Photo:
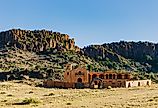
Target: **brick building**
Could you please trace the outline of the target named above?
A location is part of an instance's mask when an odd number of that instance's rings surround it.
[[[64,80],[62,81],[58,81],[48,80],[44,81],[44,85],[47,87],[53,87],[70,88],[105,88],[109,86],[114,87],[127,87],[140,86],[151,85],[151,80],[132,80],[132,76],[131,74],[126,72],[122,73],[118,72],[120,73],[110,70],[112,71],[100,72],[94,72],[86,70],[85,68],[79,67],[75,69],[71,69],[73,68],[69,65],[68,64],[67,70],[64,74]]]

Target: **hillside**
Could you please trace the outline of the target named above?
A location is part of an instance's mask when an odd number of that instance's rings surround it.
[[[94,71],[105,71],[111,69],[122,71],[130,71],[135,73],[139,73],[144,76],[148,73],[154,72],[158,72],[158,44],[147,42],[123,42],[125,41],[111,43],[100,45],[91,45],[86,47],[82,49],[75,45],[75,40],[70,38],[68,34],[62,34],[58,32],[54,32],[45,30],[33,30],[35,31],[27,30],[14,29],[6,31],[0,32],[0,80],[4,80],[21,79],[26,78],[27,75],[31,78],[37,78],[41,79],[50,78],[62,80],[63,76],[63,72],[66,70],[65,65],[69,63],[73,64],[74,67],[79,66],[83,66]]]
[[[59,32],[55,32],[43,30],[36,30],[32,31],[28,30],[12,29],[13,30],[10,30],[3,32],[0,33],[0,47],[3,48],[7,46],[8,47],[12,47],[30,51],[37,52],[45,51],[51,48],[54,48],[62,50],[69,50],[80,51],[80,49],[76,46],[75,45],[74,39],[69,39],[69,36],[66,34],[60,34]]]
[[[92,45],[85,48],[84,49],[86,55],[90,57],[95,59],[96,61],[100,62],[101,65],[108,66],[109,68],[122,69],[128,70],[131,71],[150,72],[158,72],[158,44],[147,42],[128,42],[122,41],[120,42],[116,42],[107,44],[99,45]]]
[[[0,80],[4,80],[21,79],[25,78],[25,76],[28,76],[32,78],[37,78],[41,79],[50,78],[57,79],[61,80],[63,77],[63,72],[66,70],[65,65],[69,63],[74,64],[72,65],[77,66],[79,65],[84,66],[87,64],[93,64],[99,67],[98,63],[94,61],[87,56],[86,57],[79,47],[75,46],[75,42],[74,39],[69,39],[69,36],[65,34],[62,34],[55,32],[43,30],[38,30],[32,31],[26,30],[14,29],[9,31],[1,32],[0,35],[0,44],[1,48],[0,49]]]

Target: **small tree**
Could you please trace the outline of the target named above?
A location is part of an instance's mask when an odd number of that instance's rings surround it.
[[[93,70],[93,68],[91,64],[87,66],[88,70],[91,71]]]
[[[152,71],[149,75],[149,78],[154,79],[155,79],[155,76],[153,72]]]

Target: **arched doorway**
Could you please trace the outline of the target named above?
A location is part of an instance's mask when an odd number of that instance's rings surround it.
[[[115,74],[113,74],[113,79],[115,79]]]
[[[138,84],[139,87],[141,85],[139,81]]]
[[[97,85],[99,83],[96,81],[94,81],[94,84]]]
[[[97,77],[93,79],[90,84],[90,88],[103,88],[103,82],[101,78],[97,78]]]
[[[104,79],[104,75],[102,73],[101,75],[100,73],[99,78]]]
[[[109,79],[112,79],[112,74],[109,74]]]
[[[77,83],[75,83],[75,88],[80,89],[84,88],[84,83],[82,83],[82,78],[78,78],[77,81]]]
[[[124,79],[128,79],[128,74],[125,74]]]
[[[95,74],[92,75],[92,80],[98,76]]]
[[[132,84],[128,83],[128,87],[131,87],[131,85]]]
[[[108,74],[106,74],[106,79],[108,79]]]
[[[78,77],[77,82],[82,83],[82,79],[80,77],[79,79]]]
[[[118,74],[117,77],[117,79],[122,79],[122,75],[120,74]]]

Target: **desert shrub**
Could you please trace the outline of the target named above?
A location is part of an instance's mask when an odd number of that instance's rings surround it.
[[[65,104],[67,105],[71,105],[73,104],[69,102],[67,103]]]
[[[0,92],[0,94],[6,94],[6,92]]]
[[[52,96],[56,94],[53,93],[49,93],[48,96]]]
[[[29,91],[29,94],[32,94],[33,92],[34,91]]]
[[[147,78],[143,75],[139,75],[139,78],[142,80],[146,80]]]
[[[20,103],[23,104],[34,104],[39,103],[39,101],[35,99],[31,98],[26,98]]]
[[[14,96],[11,94],[6,95],[9,97]]]
[[[150,99],[147,101],[154,101],[154,99]]]
[[[2,102],[7,102],[6,98],[5,100],[0,101]]]
[[[149,75],[151,76],[148,76],[152,79],[155,79],[155,77],[154,73],[151,72]]]

